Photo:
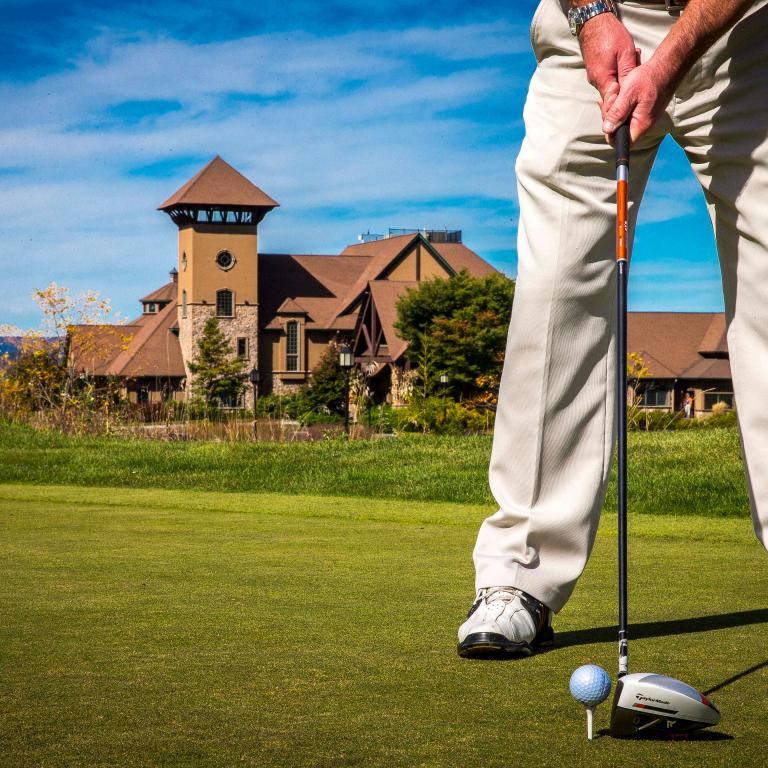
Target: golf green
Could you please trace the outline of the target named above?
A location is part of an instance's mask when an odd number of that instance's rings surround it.
[[[454,652],[455,632],[473,594],[471,555],[476,526],[489,507],[356,498],[107,488],[0,485],[0,765],[10,766],[470,766],[765,765],[768,692],[768,561],[747,520],[641,515],[630,521],[630,669],[671,674],[712,693],[724,716],[719,728],[689,741],[619,741],[603,736],[587,743],[584,713],[568,694],[569,673],[584,662],[598,663],[615,675],[615,516],[604,518],[591,562],[571,602],[556,619],[556,648],[526,660],[490,662],[460,660]],[[609,705],[597,710],[596,730],[607,727]]]

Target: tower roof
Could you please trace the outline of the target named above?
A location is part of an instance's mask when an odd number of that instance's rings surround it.
[[[159,206],[158,210],[166,210],[179,206],[222,206],[238,208],[264,208],[271,209],[280,205],[218,155],[212,160],[169,198]]]

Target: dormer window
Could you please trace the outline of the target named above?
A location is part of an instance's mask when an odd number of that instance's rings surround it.
[[[232,291],[226,289],[216,291],[216,315],[219,317],[232,317],[234,314],[234,301]]]

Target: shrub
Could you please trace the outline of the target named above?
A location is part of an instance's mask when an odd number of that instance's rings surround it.
[[[377,432],[389,434],[393,432],[397,423],[396,412],[391,405],[387,404],[374,405],[370,399],[367,398],[362,404],[361,409],[358,413],[358,422],[367,426]]]
[[[634,431],[696,430],[700,429],[733,427],[737,426],[736,412],[729,410],[717,413],[713,408],[713,415],[699,418],[684,418],[681,412],[670,413],[665,411],[647,411],[630,407],[628,411],[628,430]]]
[[[713,415],[706,417],[690,419],[679,419],[675,425],[675,429],[689,429],[726,428],[736,427],[738,424],[736,412],[732,410],[728,410],[723,413],[715,413],[713,408]]]
[[[311,410],[320,412],[324,410],[328,413],[342,414],[344,410],[344,394],[345,388],[344,373],[339,364],[339,347],[337,343],[332,341],[312,372],[309,386],[304,388],[306,397]]]
[[[343,416],[330,410],[327,407],[314,403],[305,387],[295,392],[288,394],[272,394],[258,398],[257,413],[260,417],[268,417],[278,419],[290,419],[306,425],[330,423],[336,423],[342,420]]]
[[[676,428],[677,422],[681,420],[681,414],[661,411],[644,410],[631,406],[628,409],[628,427],[629,431],[662,431]]]
[[[397,428],[402,431],[441,434],[454,434],[481,433],[486,431],[493,425],[493,413],[489,411],[481,411],[446,398],[429,397],[427,398],[413,398],[406,407],[393,411]]]

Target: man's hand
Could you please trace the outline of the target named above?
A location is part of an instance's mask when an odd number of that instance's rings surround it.
[[[660,65],[656,57],[652,57],[647,63],[636,68],[623,79],[620,90],[607,109],[603,109],[603,128],[606,138],[610,138],[616,129],[629,118],[630,138],[632,144],[652,126],[665,110],[674,93],[673,71]]]
[[[604,119],[613,105],[625,77],[636,68],[637,56],[635,45],[630,33],[612,13],[604,13],[587,21],[578,36],[588,80],[599,91],[601,111]]]
[[[631,142],[635,141],[650,128],[666,108],[678,86],[695,61],[732,25],[754,4],[755,0],[689,0],[683,12],[648,62],[619,78],[619,96],[613,96],[610,104],[603,103],[602,110],[604,121],[602,128],[609,140],[617,127],[629,118]],[[585,24],[581,34],[587,31],[589,24]]]

